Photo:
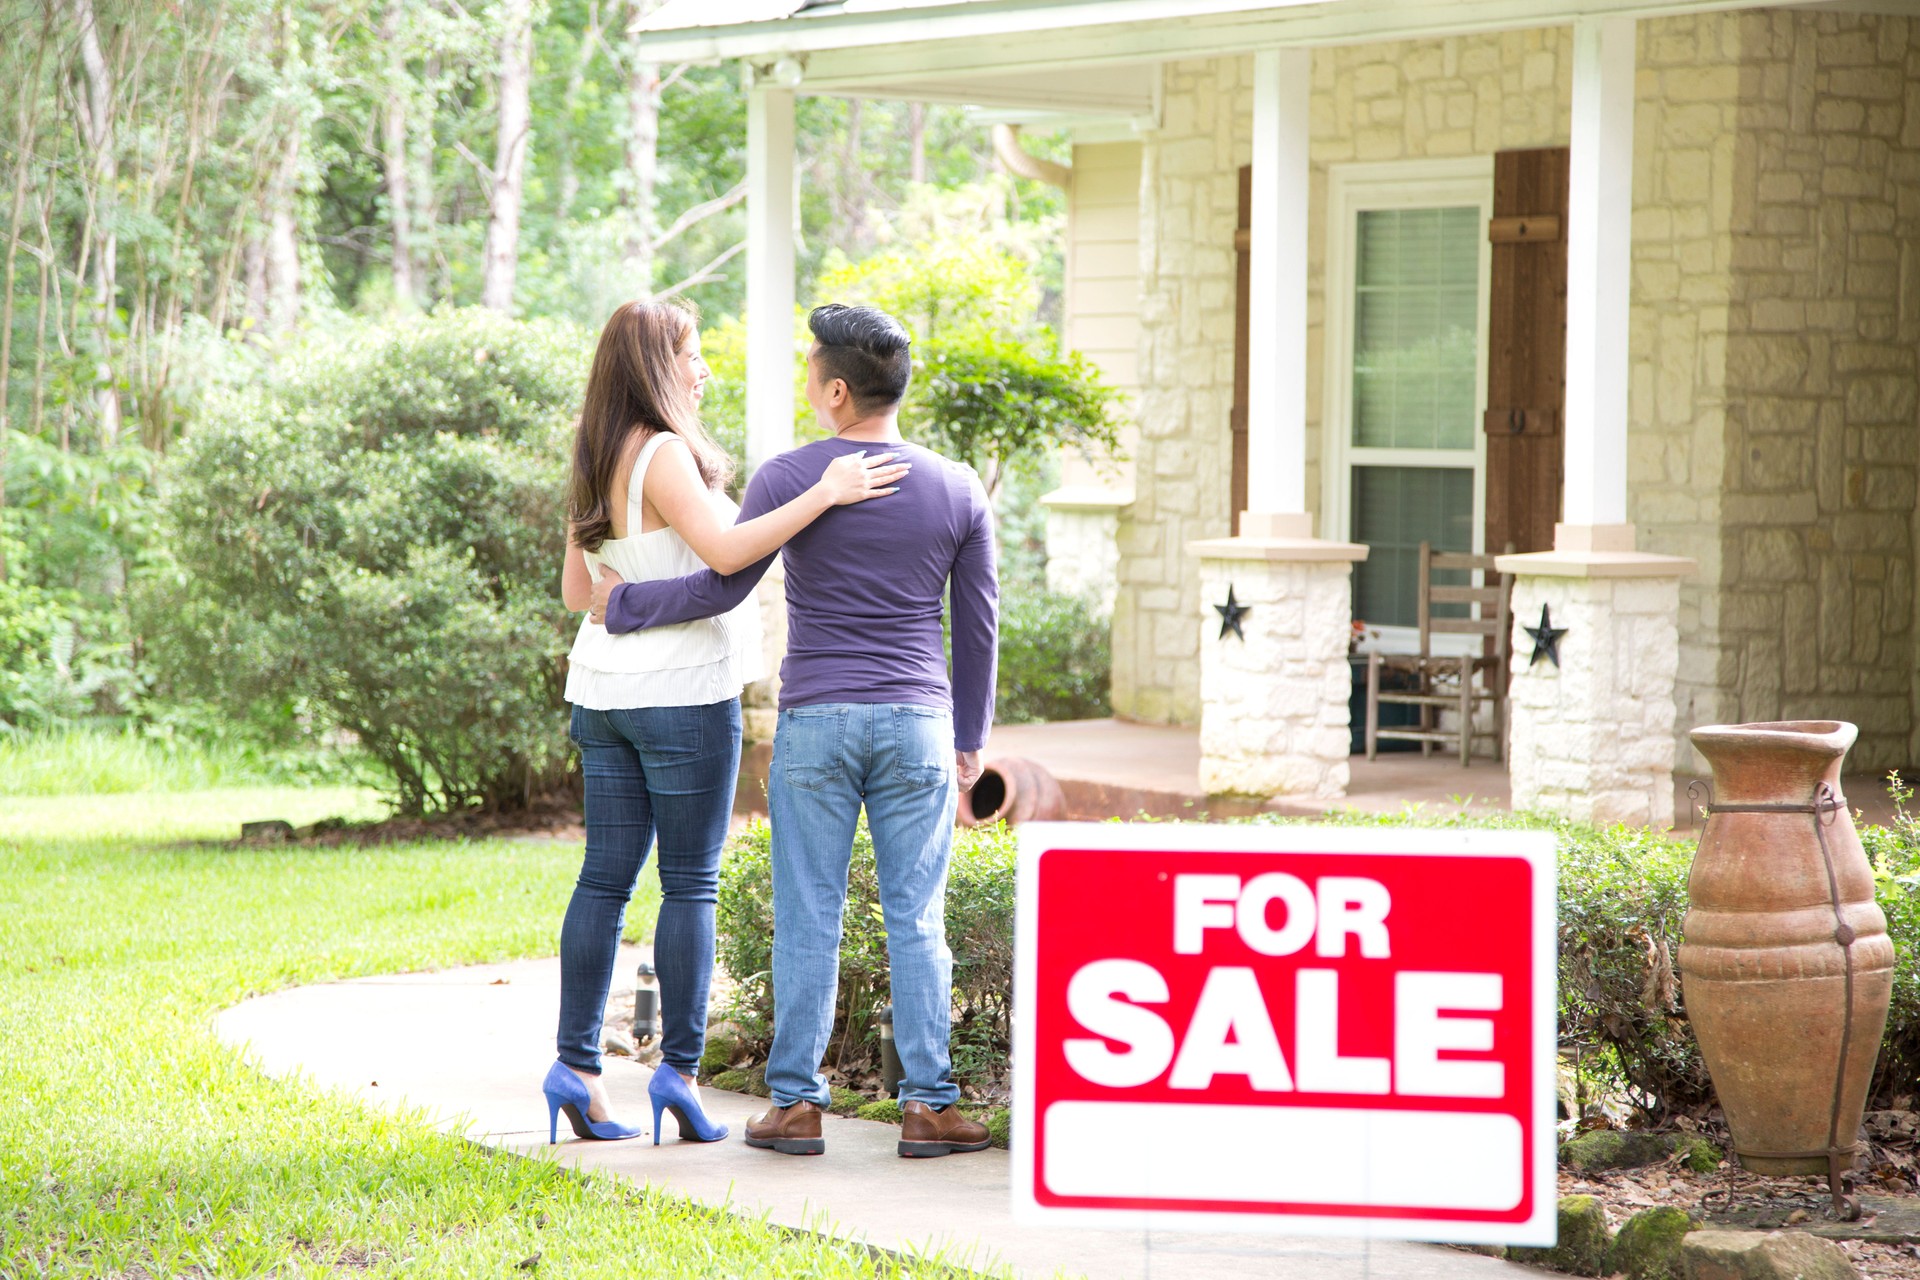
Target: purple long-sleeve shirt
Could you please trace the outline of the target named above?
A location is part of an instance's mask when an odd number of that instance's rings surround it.
[[[753,519],[791,501],[817,482],[831,460],[853,452],[891,452],[914,465],[894,495],[830,509],[784,547],[789,646],[782,667],[781,708],[843,703],[903,703],[952,709],[957,751],[983,749],[992,723],[997,660],[998,588],[991,509],[979,480],[970,469],[914,444],[821,440],[772,458],[760,467],[747,487],[739,519]],[[607,630],[621,633],[724,613],[744,600],[772,564],[771,556],[731,576],[707,570],[679,579],[627,583],[613,588],[606,613]],[[952,679],[943,650],[941,611],[951,583]]]

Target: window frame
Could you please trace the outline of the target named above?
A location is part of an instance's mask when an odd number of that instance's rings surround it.
[[[1408,449],[1359,446],[1352,443],[1355,315],[1359,213],[1381,210],[1477,206],[1483,228],[1492,217],[1494,166],[1490,154],[1460,158],[1338,164],[1329,167],[1327,198],[1327,244],[1323,300],[1325,320],[1321,482],[1323,526],[1337,539],[1352,541],[1352,471],[1361,465],[1472,470],[1472,552],[1484,554],[1486,507],[1486,440],[1483,425],[1487,393],[1491,244],[1486,235],[1479,236],[1472,449]],[[1386,652],[1411,651],[1417,642],[1414,627],[1385,626],[1377,646]]]

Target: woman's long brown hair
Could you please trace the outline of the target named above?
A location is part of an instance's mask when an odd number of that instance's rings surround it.
[[[635,431],[671,431],[688,443],[705,484],[719,490],[731,482],[732,458],[715,443],[700,421],[696,402],[681,382],[676,356],[696,332],[697,317],[690,305],[678,300],[624,303],[612,314],[599,339],[575,436],[569,508],[572,541],[592,551],[612,536],[611,490],[627,445]]]

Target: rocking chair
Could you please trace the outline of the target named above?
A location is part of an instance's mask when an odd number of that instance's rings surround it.
[[[1367,759],[1375,760],[1380,740],[1418,741],[1425,756],[1437,745],[1457,749],[1462,767],[1471,761],[1475,741],[1490,741],[1494,760],[1504,760],[1506,700],[1511,640],[1511,575],[1497,572],[1494,556],[1436,552],[1424,541],[1419,548],[1418,612],[1419,652],[1405,655],[1368,654],[1365,739]],[[1480,654],[1434,654],[1432,640],[1437,633],[1483,636]],[[1381,704],[1411,705],[1418,708],[1418,725],[1401,728],[1379,725]],[[1435,574],[1465,571],[1469,585],[1435,584]],[[1436,606],[1468,606],[1468,617],[1435,616]],[[1491,706],[1490,727],[1476,727],[1477,713],[1482,706]],[[1452,710],[1455,723],[1442,729],[1441,712]],[[1399,676],[1383,689],[1382,672]],[[1482,585],[1471,585],[1476,574]]]

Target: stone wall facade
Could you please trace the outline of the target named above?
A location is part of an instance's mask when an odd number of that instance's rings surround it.
[[[1045,570],[1048,589],[1056,593],[1080,596],[1091,601],[1101,613],[1112,615],[1117,577],[1119,512],[1125,505],[1125,494],[1110,494],[1103,490],[1066,488],[1040,499],[1047,509],[1046,522],[1047,561]]]
[[[1141,157],[1140,253],[1141,321],[1137,434],[1133,452],[1134,502],[1118,523],[1119,560],[1112,637],[1112,702],[1122,716],[1155,723],[1199,723],[1201,676],[1194,619],[1201,604],[1195,566],[1186,549],[1189,542],[1230,534],[1230,487],[1238,170],[1250,157],[1252,95],[1251,58],[1174,63],[1164,69],[1163,128],[1146,138]]]
[[[1747,14],[1742,20],[1727,341],[1719,634],[1712,679],[1725,693],[1715,719],[1841,718],[1861,726],[1848,767],[1878,771],[1920,759],[1920,719],[1916,719],[1914,551],[1920,424],[1920,19],[1781,12]]]

